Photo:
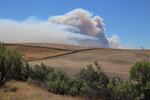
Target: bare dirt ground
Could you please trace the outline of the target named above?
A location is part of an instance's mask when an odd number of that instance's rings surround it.
[[[128,78],[129,72],[131,67],[138,61],[146,60],[150,61],[150,50],[138,50],[118,49],[113,49],[93,48],[86,48],[74,46],[65,45],[57,44],[34,44],[32,43],[28,44],[22,44],[25,46],[14,46],[12,45],[7,47],[16,48],[23,53],[28,60],[34,60],[29,62],[32,64],[38,64],[43,63],[63,70],[69,73],[70,74],[74,74],[78,73],[81,68],[85,67],[89,64],[93,64],[96,61],[103,65],[102,66],[105,72],[106,72],[109,74],[114,75],[125,78]]]
[[[48,92],[48,91],[36,86],[34,86],[25,82],[11,81],[6,84],[5,85],[3,88],[0,88],[0,100],[82,100],[81,98],[77,97],[66,96],[58,95]]]

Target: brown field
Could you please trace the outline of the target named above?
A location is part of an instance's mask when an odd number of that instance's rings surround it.
[[[54,48],[43,47],[37,46],[23,45],[14,45],[16,44],[12,45],[14,44],[9,45],[11,44],[7,45],[7,47],[11,49],[15,49],[19,51],[24,55],[27,60],[33,60],[42,59],[47,57],[61,54],[66,53],[71,50],[60,49]]]
[[[115,76],[123,78],[128,79],[129,75],[130,67],[138,61],[145,60],[150,61],[150,50],[143,50],[145,51],[140,50],[136,50],[118,49],[113,49],[93,48],[86,48],[74,46],[55,44],[33,44],[29,43],[31,44],[7,44],[7,47],[11,49],[16,49],[22,53],[29,62],[31,64],[38,64],[43,63],[65,71],[69,73],[70,74],[74,74],[78,73],[80,69],[86,66],[95,62],[96,61],[102,64],[104,71],[108,73],[111,76]],[[4,93],[5,88],[4,89],[0,89],[0,100],[81,100],[81,98],[77,97],[63,96],[50,93],[46,90],[36,86],[30,85],[27,82],[9,81],[4,87],[9,88],[7,89],[11,89],[14,91],[5,91]]]
[[[11,81],[6,84],[5,85],[2,90],[1,88],[0,91],[0,100],[82,100],[81,98],[77,97],[65,96],[53,94],[49,92],[48,91],[36,86],[34,86],[25,82]]]
[[[137,50],[131,49],[133,50],[125,49],[113,49],[93,48],[86,48],[74,46],[59,44],[35,44],[31,43],[29,44],[22,44],[8,45],[9,48],[14,48],[22,52],[29,61],[30,59],[30,63],[33,64],[38,64],[42,63],[64,70],[70,74],[74,74],[78,73],[80,69],[86,66],[95,62],[96,61],[102,64],[104,71],[108,73],[109,74],[119,76],[124,78],[128,78],[129,72],[131,67],[138,61],[146,60],[150,61],[150,50]]]
[[[75,46],[62,44],[48,43],[23,43],[23,45],[34,46],[42,47],[53,48],[58,49],[71,50],[76,50],[85,49],[86,47]],[[21,44],[22,46],[22,43]],[[17,45],[18,45],[18,44],[17,43]]]

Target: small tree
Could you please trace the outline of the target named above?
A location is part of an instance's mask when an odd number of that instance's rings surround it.
[[[33,69],[32,67],[29,74],[30,78],[32,78],[34,80],[41,82],[45,82],[47,79],[48,74],[53,73],[55,69],[52,67],[46,65],[42,63],[40,64],[42,65],[37,65],[33,66]]]
[[[7,49],[4,43],[0,43],[0,86],[1,86],[9,80],[11,79],[15,79],[22,80],[24,76],[23,74],[25,70],[24,71],[25,65],[23,62],[23,61],[22,57],[20,53],[14,50]]]
[[[123,80],[119,78],[113,78],[111,79],[110,80],[110,81],[107,88],[108,88],[108,91],[107,91],[109,95],[108,97],[107,95],[107,99],[110,100],[135,100],[135,99],[138,95],[136,89],[136,88],[132,82],[130,81]]]
[[[81,94],[81,95],[85,95],[84,96],[89,98],[90,97],[104,96],[105,95],[105,91],[108,83],[109,83],[109,80],[107,76],[104,72],[101,67],[103,67],[96,62],[94,64],[95,65],[88,65],[87,68],[85,68],[81,69],[81,70],[78,76],[77,76],[79,81],[82,83]]]
[[[70,80],[70,79],[67,73],[66,73],[62,71],[54,71],[54,72],[49,74],[48,76],[48,80],[47,84],[49,91],[60,94],[67,94],[69,92],[70,84],[69,86]]]
[[[12,66],[12,60],[13,58],[12,51],[11,51],[7,49],[6,48],[4,44],[5,43],[0,43],[0,86],[1,86],[6,82],[8,81],[10,69]]]
[[[133,81],[137,82],[136,88],[137,86],[137,91],[142,95],[144,95],[144,97],[141,97],[145,99],[143,100],[148,100],[150,97],[150,62],[142,61],[144,62],[137,62],[131,69],[130,73],[130,77]]]
[[[150,81],[150,62],[146,62],[144,61],[142,62],[138,62],[131,68],[130,73],[130,78],[135,81],[137,81],[139,85],[146,86],[146,83]]]

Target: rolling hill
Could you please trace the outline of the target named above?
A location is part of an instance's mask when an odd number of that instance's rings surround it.
[[[31,43],[28,43],[24,44],[7,44],[7,47],[12,49],[16,49],[21,52],[30,63],[34,65],[34,64],[38,64],[43,63],[47,65],[53,66],[59,69],[65,70],[67,72],[72,75],[78,73],[81,68],[85,67],[89,64],[91,64],[95,62],[96,61],[103,65],[102,66],[105,72],[109,73],[107,74],[118,76],[124,78],[128,78],[129,73],[131,66],[137,62],[137,61],[146,60],[150,61],[150,50],[145,50],[125,49],[116,49],[96,48],[87,48],[75,46],[60,44],[45,44]]]

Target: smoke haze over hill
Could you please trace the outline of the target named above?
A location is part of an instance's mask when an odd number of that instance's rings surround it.
[[[93,47],[111,47],[116,48],[120,46],[119,39],[119,37],[115,35],[111,37],[107,37],[106,32],[105,34],[105,29],[104,25],[103,20],[100,16],[95,16],[90,12],[86,10],[82,9],[75,9],[63,15],[57,16],[51,16],[46,20],[42,20],[35,17],[31,17],[25,20],[19,21],[11,19],[0,19],[0,41],[11,42],[16,43],[21,42],[25,42],[44,43],[59,43],[75,45]]]

